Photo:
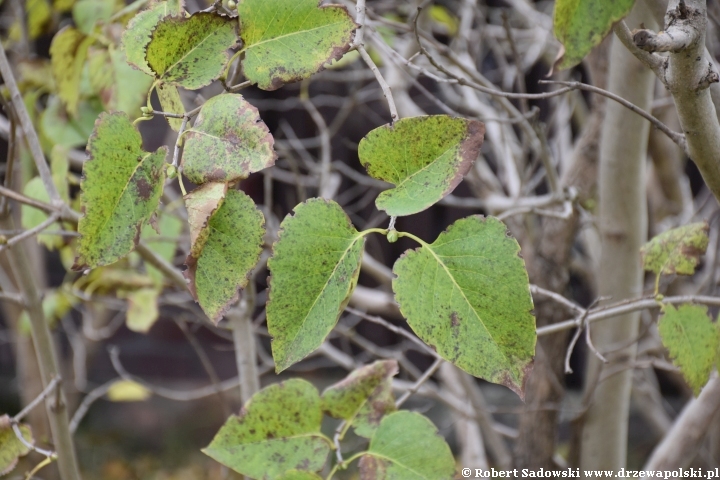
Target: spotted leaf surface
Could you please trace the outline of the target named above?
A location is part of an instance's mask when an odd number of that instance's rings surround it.
[[[330,449],[329,441],[320,432],[322,417],[320,396],[313,385],[301,379],[292,379],[265,388],[254,395],[245,405],[238,416],[231,416],[203,452],[214,459],[239,473],[255,479],[275,479],[291,469],[312,472],[320,470],[325,463]],[[289,479],[304,479],[309,477],[297,475]]]
[[[226,184],[208,184],[189,193],[185,198],[189,213],[189,218],[191,233],[191,250],[185,262],[188,268],[184,273],[189,282],[190,291],[211,320],[216,323],[221,319],[228,307],[238,299],[239,290],[247,285],[252,270],[255,266],[262,250],[263,238],[265,231],[263,214],[258,210],[250,197],[237,190],[227,190],[222,197],[217,198],[227,188]],[[207,217],[200,212],[209,212]]]
[[[273,247],[273,255],[267,264],[271,273],[269,300],[267,307],[268,330],[273,338],[272,351],[278,373],[299,361],[319,347],[335,325],[356,285],[364,243],[364,239],[352,225],[348,217],[337,203],[320,199],[312,199],[295,207],[293,215],[288,215],[280,226],[279,238]]]
[[[562,56],[557,63],[558,68],[565,69],[579,64],[592,48],[599,44],[611,30],[614,23],[625,17],[630,11],[634,4],[635,0],[557,0],[555,4],[554,19],[554,30],[556,38],[563,44]]]
[[[371,439],[367,454],[361,457],[359,465],[361,479],[434,480],[450,480],[454,478],[455,464],[451,450],[446,442],[429,419],[417,413],[406,411],[400,411],[385,417]]]
[[[209,84],[220,76],[229,59],[227,50],[236,44],[237,38],[237,26],[234,19],[213,13],[199,12],[187,18],[172,16],[163,18],[157,23],[146,49],[145,59],[158,80],[191,89],[198,89]]]
[[[506,385],[523,398],[525,380],[532,366],[536,339],[533,306],[528,277],[517,241],[508,235],[504,223],[492,217],[473,216],[457,221],[441,234],[433,244],[407,251],[395,264],[393,286],[401,311],[416,334],[443,357],[468,373],[492,382]]]
[[[377,179],[393,183],[396,187],[380,194],[376,201],[376,207],[392,216],[409,215],[423,211],[453,191],[468,171],[478,156],[484,137],[485,127],[481,122],[442,115],[407,118],[396,122],[394,126],[386,125],[371,131],[360,143],[358,149],[359,158],[369,175]]]
[[[285,84],[306,78],[324,69],[327,64],[342,57],[349,50],[353,37],[353,32],[357,27],[344,6],[334,5],[319,6],[318,0],[244,0],[238,4],[238,10],[241,36],[245,53],[243,68],[246,78],[265,90],[275,90]]]
[[[73,268],[78,270],[110,264],[131,252],[135,248],[143,225],[157,208],[165,179],[164,161],[167,154],[167,147],[162,147],[151,154],[142,150],[142,138],[125,113],[102,114],[97,121],[87,147],[89,158],[83,165],[83,178],[81,184],[81,203],[85,215],[80,219],[78,230],[81,235],[78,247],[78,254]]]
[[[709,318],[706,306],[685,304],[677,308],[672,305],[664,305],[663,314],[658,323],[658,328],[663,344],[668,350],[673,361],[681,370],[684,377],[697,395],[708,380],[714,364],[720,343],[720,332]]]
[[[262,170],[273,165],[277,156],[273,148],[274,140],[268,128],[261,119],[257,109],[246,101],[241,95],[232,94],[214,96],[204,104],[193,127],[185,135],[185,147],[183,157],[183,173],[192,181],[197,184],[209,182],[230,182],[248,177],[252,173]]]
[[[353,425],[356,434],[367,438],[371,437],[384,416],[396,410],[394,397],[392,391],[392,377],[398,373],[398,365],[396,360],[387,360],[376,362],[353,371],[350,375],[340,382],[327,388],[322,395],[324,411],[336,418],[341,418]]]
[[[674,274],[693,275],[700,258],[705,252],[709,243],[708,235],[709,225],[705,222],[698,222],[673,229],[659,234],[642,247],[641,251],[644,269],[659,274]]]

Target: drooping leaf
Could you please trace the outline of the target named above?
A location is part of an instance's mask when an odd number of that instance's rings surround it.
[[[106,22],[113,14],[116,4],[115,0],[77,0],[72,9],[73,18],[76,26],[81,32],[87,35],[91,34],[96,24],[100,22]]]
[[[69,158],[68,160],[69,149],[61,145],[55,145],[52,150],[50,155],[51,165],[51,173],[54,185],[55,185],[62,200],[66,202],[70,202],[70,196],[68,179],[69,169]]]
[[[656,236],[643,246],[641,250],[644,269],[659,274],[678,274],[689,275],[693,274],[701,256],[705,253],[708,245],[708,234],[709,226],[707,222],[697,222],[666,231]]]
[[[328,414],[336,418],[342,418],[354,426],[356,435],[370,438],[384,416],[396,410],[394,398],[392,392],[392,377],[398,373],[398,365],[396,360],[386,360],[376,362],[353,371],[350,375],[340,382],[327,388],[322,394],[323,408]]]
[[[40,128],[45,141],[50,143],[44,147],[49,149],[56,145],[60,145],[69,148],[84,146],[92,132],[95,121],[103,109],[101,104],[97,101],[89,102],[79,102],[77,118],[69,118],[62,106],[61,101],[58,97],[53,95],[48,100],[47,105],[40,118]]]
[[[562,70],[579,64],[592,48],[599,44],[611,30],[613,25],[627,15],[633,7],[635,0],[557,0],[555,4],[554,19],[554,30],[556,38],[563,44],[562,56],[555,65]]]
[[[268,329],[273,338],[272,351],[277,373],[299,361],[319,347],[335,325],[356,285],[364,243],[364,238],[352,225],[346,214],[336,202],[319,199],[312,199],[295,207],[295,216],[288,215],[280,225],[279,240],[273,245],[273,257],[267,262],[271,273],[269,299],[266,310]]]
[[[0,476],[6,475],[16,467],[19,458],[28,454],[30,450],[17,437],[11,426],[10,419],[6,414],[0,417]],[[28,443],[34,444],[34,440],[29,426],[25,425],[19,425],[22,436]]]
[[[658,328],[663,344],[668,350],[673,361],[681,370],[684,377],[697,395],[708,380],[713,367],[720,343],[720,333],[709,317],[706,306],[685,304],[676,308],[672,305],[663,305],[663,314],[658,323]]]
[[[118,49],[104,50],[91,50],[89,64],[89,75],[92,88],[98,95],[107,111],[122,111],[131,116],[138,116],[140,107],[144,105],[146,97],[152,83],[152,79],[133,68],[129,65],[123,51]]]
[[[273,165],[277,156],[273,148],[274,140],[268,128],[261,119],[257,109],[237,94],[227,94],[214,96],[204,104],[193,127],[185,135],[185,144],[183,156],[183,173],[192,181],[197,184],[209,182],[231,182],[248,177],[250,173],[260,171]]]
[[[326,64],[338,59],[349,50],[356,25],[344,6],[334,5],[319,6],[318,0],[297,0],[290,2],[282,0],[244,0],[238,4],[240,29],[245,55],[243,70],[246,77],[260,88],[266,90],[275,90],[287,83],[300,80],[324,69]]]
[[[394,126],[386,125],[375,129],[362,139],[357,150],[360,160],[372,177],[395,184],[395,188],[382,192],[376,200],[376,207],[392,216],[410,215],[426,209],[453,191],[467,173],[478,156],[484,137],[485,127],[481,122],[442,115],[400,119]]]
[[[157,94],[163,112],[181,114],[185,114],[185,109],[177,87],[175,85],[165,84],[161,84],[156,87]],[[183,120],[180,118],[165,117],[172,130],[179,131],[182,125]]]
[[[228,307],[238,299],[240,289],[246,286],[262,251],[263,239],[265,232],[263,214],[259,211],[250,197],[237,190],[229,190],[218,200],[218,192],[227,189],[226,184],[206,184],[185,196],[188,211],[194,211],[189,216],[191,232],[191,250],[185,262],[188,268],[184,273],[189,282],[189,289],[209,318],[217,323],[225,313]],[[202,217],[196,213],[209,210],[209,216]]]
[[[124,291],[118,293],[118,297],[127,299],[128,306],[126,320],[126,325],[130,330],[141,333],[147,333],[152,327],[158,318],[159,312],[157,303],[160,289],[154,288],[144,288],[132,291]]]
[[[27,205],[22,205],[21,210],[21,223],[24,229],[30,229],[36,227],[48,219],[48,214],[43,211]],[[40,177],[33,177],[25,186],[23,190],[23,194],[28,197],[44,202],[49,202],[49,196]],[[64,243],[61,236],[43,233],[37,235],[37,241],[52,250],[59,247]],[[50,225],[46,230],[57,231],[61,229],[57,222]]]
[[[289,470],[280,476],[275,479],[277,480],[324,480],[316,473],[312,472],[293,469],[294,470]]]
[[[143,225],[157,208],[165,179],[164,159],[167,154],[167,147],[161,147],[153,153],[142,151],[142,138],[125,113],[101,114],[88,144],[89,159],[84,163],[81,200],[85,215],[80,219],[78,230],[81,236],[78,247],[78,256],[73,268],[77,270],[111,264],[127,254],[135,248]]]
[[[209,84],[220,76],[229,59],[227,50],[235,45],[237,38],[235,19],[213,13],[199,12],[188,18],[180,17],[164,17],[157,24],[152,33],[152,37],[147,46],[145,59],[157,78],[164,82],[179,85],[189,89],[198,89]]]
[[[451,449],[429,419],[417,413],[406,411],[399,411],[385,417],[371,439],[367,454],[361,457],[359,465],[361,479],[423,480],[450,480],[454,478],[455,464]]]
[[[207,455],[241,474],[258,479],[274,479],[291,469],[314,472],[321,469],[325,463],[330,449],[330,442],[320,432],[322,417],[320,396],[313,385],[301,379],[292,379],[265,388],[254,395],[245,405],[238,416],[231,416],[219,431],[208,447],[202,450]]]
[[[107,393],[107,396],[110,401],[117,402],[134,402],[146,400],[152,396],[152,392],[142,385],[136,382],[129,380],[118,380],[111,385]]]
[[[522,398],[524,394],[524,384],[532,365],[536,339],[532,298],[530,294],[528,277],[517,241],[508,235],[505,224],[495,218],[475,216],[456,221],[431,244],[407,252],[395,263],[393,287],[401,311],[416,334],[444,358],[474,376],[509,387]]]
[[[51,63],[53,75],[58,89],[58,95],[71,115],[76,116],[80,90],[80,81],[89,46],[96,41],[91,37],[86,37],[81,31],[69,26],[59,31],[53,39],[50,48]]]
[[[173,2],[159,2],[148,9],[138,13],[129,23],[122,36],[121,44],[127,58],[128,63],[132,65],[139,70],[149,75],[154,75],[153,71],[149,67],[146,60],[146,49],[151,39],[153,31],[161,19],[168,16],[173,16],[184,17],[182,8],[177,5],[173,5]]]

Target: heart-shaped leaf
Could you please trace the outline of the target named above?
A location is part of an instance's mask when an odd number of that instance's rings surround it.
[[[243,70],[246,78],[265,90],[275,90],[287,83],[304,79],[324,69],[325,65],[340,58],[349,50],[356,25],[344,6],[334,5],[319,6],[318,0],[244,0],[238,4],[239,23],[245,56],[243,63]]]
[[[478,156],[484,137],[485,128],[482,122],[438,115],[403,119],[392,125],[385,125],[372,131],[359,143],[358,154],[361,162],[371,177],[395,184],[395,188],[382,192],[376,200],[376,207],[392,216],[410,215],[425,210],[453,191],[467,173]]]
[[[132,65],[139,70],[149,75],[154,75],[145,58],[146,54],[146,49],[151,39],[153,31],[161,19],[168,16],[173,16],[184,17],[184,9],[176,2],[163,2],[159,2],[148,9],[137,14],[128,24],[122,35],[121,45],[126,54],[128,63]]]
[[[188,17],[165,17],[160,20],[153,31],[151,40],[147,45],[145,59],[158,80],[182,86],[188,89],[198,89],[209,84],[221,75],[229,59],[227,50],[235,45],[237,37],[235,20],[215,13],[200,12]]]
[[[78,270],[110,264],[131,252],[136,246],[143,223],[147,221],[157,208],[166,176],[164,160],[167,154],[167,147],[161,147],[153,153],[142,151],[142,140],[139,132],[133,125],[126,114],[117,112],[110,114],[101,113],[88,144],[89,159],[83,164],[83,178],[81,184],[81,202],[84,214],[79,223],[78,230],[82,236],[78,246],[78,254],[73,269]]]
[[[367,438],[371,437],[384,416],[396,410],[394,397],[392,391],[392,377],[398,373],[398,365],[396,360],[386,360],[376,362],[356,370],[343,380],[327,388],[322,394],[323,404],[323,409],[331,416],[344,419],[354,426],[356,434]]]
[[[239,415],[230,417],[203,452],[219,462],[246,476],[259,479],[274,479],[291,469],[314,472],[321,469],[325,463],[330,449],[330,441],[319,432],[322,419],[321,402],[317,389],[309,382],[299,379],[293,379],[264,388],[254,395],[245,405]]]
[[[663,305],[663,313],[658,324],[658,328],[663,344],[668,350],[674,362],[681,370],[684,377],[697,395],[708,380],[714,364],[720,343],[720,332],[712,322],[708,315],[706,306],[685,304],[676,309],[673,305]]]
[[[641,250],[644,269],[659,274],[678,274],[689,275],[693,274],[701,256],[705,253],[709,242],[708,235],[709,226],[707,222],[698,222],[666,231],[656,236],[643,246]]]
[[[510,237],[503,222],[491,217],[472,216],[457,221],[438,237],[434,243],[405,253],[395,264],[393,286],[401,311],[416,334],[441,356],[472,375],[509,387],[522,398],[524,394],[524,384],[532,365],[536,339],[533,305],[528,278],[517,241]]]
[[[273,148],[274,140],[268,128],[261,119],[257,109],[237,94],[227,94],[214,96],[204,104],[193,127],[185,135],[185,146],[183,156],[183,173],[192,181],[197,184],[209,182],[231,182],[248,177],[250,173],[260,171],[273,165],[277,156]]]
[[[58,95],[69,113],[74,116],[77,114],[80,91],[80,79],[90,45],[95,42],[94,38],[86,36],[75,28],[68,26],[59,31],[53,39],[50,48],[51,63],[53,75],[58,89]]]
[[[17,437],[11,426],[10,419],[6,414],[0,417],[0,476],[6,475],[16,467],[19,457],[27,455],[30,451]],[[29,426],[21,425],[19,427],[23,437],[29,444],[34,444],[33,437]]]
[[[189,282],[189,289],[209,318],[216,323],[221,319],[228,307],[238,299],[239,290],[247,285],[252,270],[255,266],[262,251],[263,239],[265,232],[263,214],[259,211],[250,197],[237,190],[227,190],[227,185],[209,183],[189,193],[185,198],[188,210],[191,233],[191,250],[186,260],[187,269],[184,273]]]
[[[273,247],[273,256],[267,263],[271,273],[269,299],[266,310],[268,329],[273,338],[272,349],[277,373],[302,359],[320,346],[335,325],[356,285],[364,243],[364,238],[352,225],[348,217],[337,203],[320,199],[312,199],[295,207],[295,216],[288,215],[280,226],[279,238]]]
[[[451,449],[429,419],[417,413],[406,411],[399,411],[384,418],[371,439],[367,454],[362,457],[359,464],[361,479],[432,480],[450,480],[454,478],[455,464]]]

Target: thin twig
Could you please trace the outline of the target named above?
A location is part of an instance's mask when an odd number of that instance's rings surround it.
[[[400,407],[410,396],[417,392],[420,387],[437,371],[444,361],[443,359],[438,357],[435,361],[413,385],[396,401],[396,407]]]
[[[4,245],[0,245],[0,252],[4,250],[5,248],[9,248],[23,240],[31,237],[38,234],[52,225],[59,219],[60,213],[56,212],[51,214],[47,219],[36,226],[10,238]]]
[[[61,377],[57,376],[54,376],[45,388],[39,395],[17,414],[10,420],[13,422],[18,423],[31,411],[49,396],[55,389],[61,381]]]

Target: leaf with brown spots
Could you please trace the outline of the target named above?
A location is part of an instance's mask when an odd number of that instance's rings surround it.
[[[6,475],[15,468],[19,458],[28,454],[30,450],[18,439],[11,426],[10,419],[6,414],[0,417],[0,476]],[[34,442],[30,427],[25,425],[20,425],[19,427],[23,437],[28,443],[33,444]]]
[[[393,287],[400,309],[414,332],[444,358],[470,374],[509,387],[523,399],[527,376],[532,367],[536,338],[535,321],[528,277],[517,241],[508,234],[506,227],[500,220],[492,217],[473,216],[456,221],[432,243],[406,252],[395,262]]]
[[[268,128],[259,116],[258,110],[238,94],[225,94],[213,97],[204,104],[193,127],[185,135],[185,144],[183,156],[183,173],[192,181],[197,184],[209,182],[231,182],[246,178],[252,173],[273,166],[277,156],[274,150],[274,140]]]
[[[312,472],[320,470],[326,462],[331,443],[320,431],[322,419],[321,402],[317,389],[309,382],[299,379],[293,379],[264,388],[255,394],[245,405],[238,416],[231,416],[220,429],[208,447],[202,450],[207,455],[239,473],[252,478],[267,480],[274,479],[291,469]]]
[[[185,196],[191,233],[191,250],[185,262],[188,268],[184,273],[189,282],[189,288],[194,297],[208,317],[216,323],[221,319],[228,307],[238,299],[240,289],[246,286],[262,251],[263,239],[265,232],[263,214],[258,210],[250,197],[237,190],[227,190],[227,185],[223,183],[208,183]]]
[[[400,411],[385,417],[371,439],[367,454],[363,455],[359,463],[360,475],[361,480],[389,479],[408,480],[452,480],[455,472],[455,462],[449,446],[430,420],[420,414],[406,411]]]
[[[467,173],[478,156],[484,139],[485,127],[482,122],[441,115],[401,119],[393,125],[385,125],[370,132],[359,144],[358,153],[361,162],[371,177],[395,184],[394,188],[381,193],[376,200],[376,207],[392,216],[410,215],[425,210],[453,191]]]
[[[143,151],[141,136],[126,114],[116,112],[111,114],[101,113],[87,147],[89,158],[83,165],[83,178],[81,182],[81,203],[84,213],[79,223],[78,230],[81,235],[78,247],[78,254],[73,269],[80,270],[111,264],[129,253],[135,248],[143,225],[156,210],[165,182],[165,158],[168,150],[164,146],[152,153]]]
[[[708,234],[709,226],[707,222],[698,222],[666,231],[656,236],[643,246],[641,250],[644,269],[659,274],[673,274],[692,275],[700,260],[700,256],[704,254],[708,245]]]
[[[350,375],[340,382],[327,388],[322,394],[323,408],[329,415],[346,420],[348,424],[353,426],[357,435],[368,438],[372,436],[383,417],[392,412],[396,411],[395,402],[391,387],[392,377],[398,373],[398,365],[396,360],[375,361],[376,362],[353,371]]]
[[[319,6],[319,0],[244,0],[237,5],[244,55],[243,68],[245,76],[263,90],[275,90],[287,83],[304,79],[324,69],[327,64],[342,57],[349,49],[357,26],[344,6],[336,5],[327,5]]]
[[[229,59],[227,51],[237,42],[237,26],[234,19],[214,13],[200,12],[188,17],[165,17],[159,21],[152,33],[152,37],[147,46],[145,59],[158,80],[193,90],[206,86],[221,75]]]

